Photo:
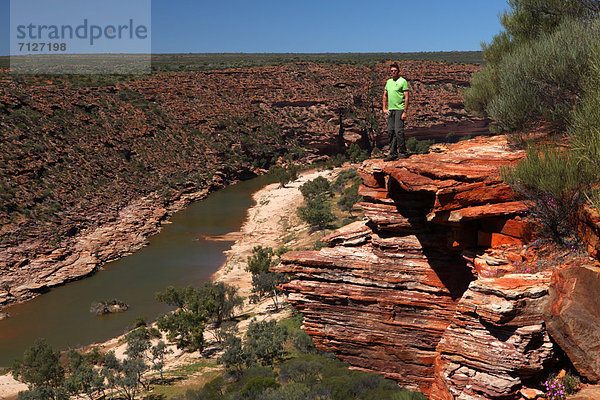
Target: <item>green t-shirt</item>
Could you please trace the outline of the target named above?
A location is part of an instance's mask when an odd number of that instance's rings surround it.
[[[395,81],[391,78],[386,82],[385,89],[387,91],[388,99],[388,110],[405,110],[405,97],[404,92],[409,90],[407,81],[404,78],[400,77]]]

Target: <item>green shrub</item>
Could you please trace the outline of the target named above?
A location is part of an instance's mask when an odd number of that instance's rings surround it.
[[[280,187],[285,187],[286,184],[297,179],[297,174],[299,170],[298,166],[292,164],[286,167],[278,165],[272,165],[269,169],[269,173],[275,177],[280,184]]]
[[[323,196],[329,192],[331,186],[329,182],[326,178],[321,176],[309,181],[300,186],[300,190],[303,196],[307,200],[314,199],[319,196]]]
[[[352,143],[349,147],[346,152],[348,158],[351,163],[356,163],[361,162],[365,160],[369,157],[367,150],[361,149],[359,145],[355,143]]]
[[[497,68],[493,67],[490,65],[476,72],[472,75],[470,88],[464,92],[465,108],[470,111],[480,115],[486,115],[486,108],[491,99],[493,99],[499,91],[498,75]]]
[[[247,258],[247,266],[246,270],[254,274],[258,274],[268,272],[269,268],[277,264],[277,261],[273,259],[274,255],[273,249],[269,247],[255,246],[252,251],[252,255]]]
[[[406,146],[409,153],[414,154],[423,154],[428,153],[430,147],[434,142],[434,140],[419,140],[414,137],[410,137],[406,142]]]
[[[347,169],[341,171],[338,175],[336,179],[331,186],[331,189],[336,192],[342,192],[348,183],[355,184],[360,184],[361,180],[357,173],[356,167],[355,168]]]
[[[244,350],[251,355],[252,358],[264,366],[270,365],[271,366],[277,361],[282,359],[285,354],[285,349],[284,345],[287,338],[288,333],[286,328],[277,324],[276,321],[251,321],[246,334],[246,340],[244,344]]]
[[[332,222],[336,220],[335,216],[333,214],[329,203],[319,198],[316,199],[308,200],[306,205],[298,207],[297,213],[302,220],[315,228],[322,229],[329,227]]]
[[[212,320],[219,326],[223,320],[231,317],[236,307],[240,305],[242,301],[241,297],[237,295],[237,289],[221,282],[217,283],[207,282],[200,288],[189,287],[180,289],[170,286],[163,292],[156,293],[155,298],[159,301],[179,308],[173,312],[160,316],[157,320],[157,325],[160,330],[167,332],[167,339],[174,342],[178,348],[190,351],[203,350],[204,346],[204,331],[206,323]]]
[[[274,251],[270,248],[264,248],[261,246],[255,246],[252,251],[252,256],[248,257],[248,265],[246,270],[252,273],[252,290],[255,295],[257,300],[264,296],[272,297],[273,302],[276,310],[279,309],[278,295],[280,291],[278,288],[279,284],[286,282],[288,277],[284,274],[269,271],[269,268],[277,264],[279,259],[274,259]]]
[[[580,386],[581,382],[579,378],[571,373],[567,372],[562,378],[562,382],[565,388],[565,392],[570,395],[576,393],[580,388]]]
[[[597,41],[599,36],[598,17],[600,9],[596,3],[592,4],[587,0],[510,0],[511,9],[500,17],[505,31],[496,35],[491,43],[483,45],[483,52],[487,65],[472,76],[471,87],[464,94],[466,109],[490,116],[495,122],[494,128],[506,131],[526,128],[528,124],[541,119],[554,124],[560,129],[564,128],[570,111],[581,91],[581,83],[589,68],[588,56],[591,44]]]
[[[371,157],[374,158],[382,157],[383,153],[378,147],[374,147],[371,153]]]
[[[541,119],[555,124],[561,130],[566,126],[569,115],[577,97],[581,94],[583,81],[589,70],[589,54],[592,43],[600,37],[600,24],[585,25],[581,22],[567,20],[551,34],[542,35],[538,40],[521,45],[518,50],[504,57],[499,65],[498,78],[500,90],[491,100],[486,109],[489,116],[499,123],[500,127],[506,131],[526,128],[528,124]]]
[[[295,349],[300,353],[309,353],[315,351],[315,346],[312,339],[305,331],[301,329],[297,329],[291,333],[292,343]]]
[[[329,158],[326,162],[326,166],[328,169],[332,169],[336,167],[341,167],[347,160],[344,154],[337,154],[336,155]]]
[[[553,239],[560,245],[570,245],[573,239],[574,228],[573,224],[578,205],[583,201],[585,192],[589,189],[592,182],[596,179],[589,169],[582,168],[582,164],[577,162],[576,158],[567,151],[562,151],[548,146],[540,149],[528,147],[526,158],[512,168],[502,170],[502,177],[518,193],[533,204],[530,210],[530,215],[536,219],[542,237]]]
[[[569,133],[571,140],[572,148],[582,164],[591,169],[596,177],[600,180],[600,46],[596,45],[591,56],[591,71],[584,84],[584,95],[574,111],[571,125],[569,129]],[[588,197],[595,208],[600,210],[600,193],[596,186],[590,192]]]
[[[362,201],[362,197],[358,193],[359,184],[355,184],[350,187],[346,188],[338,201],[338,206],[339,204],[341,210],[348,212],[352,217],[352,211],[356,203]]]
[[[48,394],[48,398],[57,398],[64,399],[68,398],[62,385],[65,375],[65,370],[59,363],[60,354],[49,345],[45,339],[38,339],[35,343],[24,352],[24,356],[22,360],[18,360],[13,363],[12,372],[14,376],[29,385],[29,392],[33,392],[42,391]]]
[[[243,398],[252,399],[256,399],[257,397],[268,389],[276,389],[280,387],[280,385],[275,378],[269,377],[256,377],[249,380],[244,387],[240,392]]]

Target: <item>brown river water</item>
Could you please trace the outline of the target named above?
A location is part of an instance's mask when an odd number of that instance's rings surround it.
[[[58,287],[30,301],[2,309],[10,314],[10,318],[0,321],[0,366],[10,366],[15,358],[21,358],[24,352],[37,338],[44,337],[56,349],[68,349],[106,340],[124,333],[137,316],[145,316],[151,322],[171,308],[154,300],[154,292],[162,291],[169,285],[180,287],[204,283],[223,264],[226,258],[223,252],[231,247],[231,242],[216,241],[205,239],[239,230],[246,216],[248,208],[253,205],[251,194],[273,181],[271,177],[263,176],[227,187],[175,214],[159,234],[152,236],[148,246],[131,255],[105,265],[102,270],[90,277]],[[91,304],[95,301],[114,299],[124,300],[130,307],[128,311],[98,317],[89,311]]]

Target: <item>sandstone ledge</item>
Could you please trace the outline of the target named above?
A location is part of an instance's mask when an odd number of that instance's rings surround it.
[[[517,163],[525,152],[510,150],[504,136],[479,138],[450,145],[441,153],[418,155],[399,161],[366,160],[358,171],[363,183],[359,190],[364,199],[360,206],[365,212],[365,220],[342,228],[323,239],[330,247],[319,251],[286,253],[274,270],[291,274],[292,280],[282,287],[289,292],[289,301],[305,315],[304,326],[319,348],[331,351],[357,368],[381,373],[396,380],[406,388],[419,390],[434,399],[518,399],[524,382],[543,375],[545,369],[556,362],[556,348],[546,329],[543,312],[549,297],[551,272],[517,273],[517,267],[526,257],[523,245],[532,240],[532,226],[523,213],[529,205],[513,197],[512,190],[500,180],[500,168]]]

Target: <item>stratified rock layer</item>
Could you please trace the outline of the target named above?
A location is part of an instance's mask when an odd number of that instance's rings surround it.
[[[456,398],[467,400],[506,399],[518,399],[523,380],[539,374],[554,361],[555,349],[545,328],[542,313],[548,297],[549,272],[534,275],[514,274],[495,279],[479,279],[473,282],[460,301],[455,315],[449,327],[445,331],[437,348],[439,354],[435,368],[435,381],[430,400],[452,400]]]
[[[552,278],[552,283],[550,287],[550,300],[544,314],[545,321],[552,337],[566,353],[579,373],[591,381],[596,382],[600,381],[600,300],[597,295],[600,291],[600,269],[589,266],[572,266],[555,272]]]
[[[442,253],[425,255],[422,245],[417,236],[412,235],[399,238],[382,238],[372,233],[370,243],[359,247],[344,247],[326,248],[318,252],[294,252],[285,254],[278,271],[294,274],[295,279],[285,286],[290,293],[289,299],[305,316],[304,326],[318,347],[334,352],[341,358],[365,370],[381,372],[410,388],[426,391],[431,382],[437,342],[446,328],[464,288],[459,285],[471,280],[470,271],[461,260]]]
[[[492,245],[527,243],[531,235],[531,227],[520,215],[528,205],[514,200],[512,190],[500,180],[499,168],[516,162],[524,156],[523,152],[510,150],[503,136],[470,140],[448,146],[444,152],[412,156],[408,159],[392,162],[368,159],[358,171],[363,181],[359,191],[365,200],[360,204],[367,219],[340,229],[324,239],[331,247],[318,251],[286,253],[275,270],[291,274],[292,280],[283,286],[289,293],[289,301],[305,315],[304,326],[319,348],[331,351],[357,368],[381,373],[396,380],[404,387],[419,390],[435,399],[451,399],[455,395],[471,398],[516,398],[521,387],[521,381],[536,373],[553,360],[554,350],[544,326],[541,309],[547,299],[549,275],[511,275],[499,279],[477,279],[482,268],[507,268],[509,261],[498,255],[483,254],[483,249]]]

